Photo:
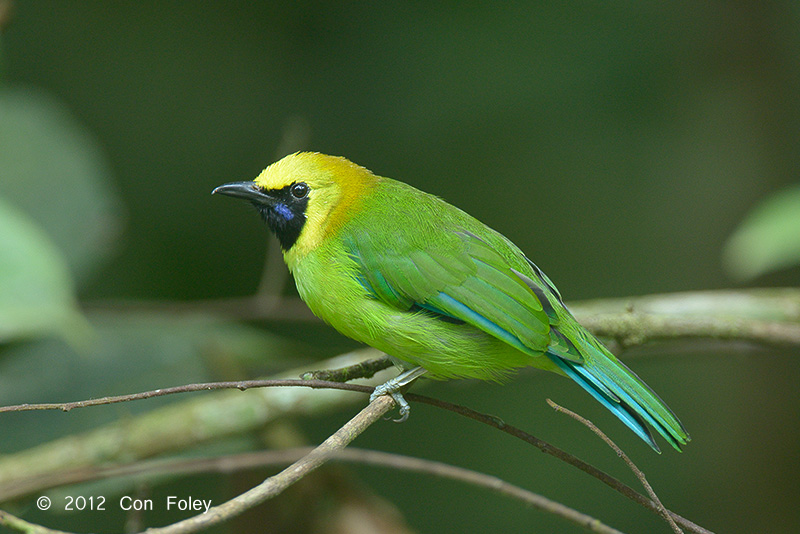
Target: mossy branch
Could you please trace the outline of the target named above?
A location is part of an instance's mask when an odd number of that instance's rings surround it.
[[[76,436],[65,437],[0,459],[0,488],[13,488],[16,482],[43,477],[65,470],[117,461],[128,461],[186,448],[203,441],[220,438],[251,430],[290,413],[301,415],[333,410],[360,400],[346,392],[330,389],[312,391],[307,388],[260,388],[245,392],[225,391],[182,402]],[[576,317],[593,332],[617,339],[624,348],[653,340],[706,338],[743,341],[762,344],[800,346],[800,289],[778,289],[773,290],[713,291],[581,302],[570,305]],[[370,374],[387,363],[380,361],[363,366],[361,360],[379,355],[376,350],[364,349],[328,362],[321,362],[320,367],[345,367],[360,364],[347,370],[347,376],[331,375],[335,379],[347,379],[360,374]],[[581,460],[569,462],[592,474],[636,501],[654,510],[659,509],[653,502],[604,474],[599,476],[591,466],[580,467]],[[694,532],[704,530],[678,516],[670,514],[682,527]],[[61,409],[107,403],[105,399],[56,406]],[[368,386],[341,384],[342,389],[370,391]],[[248,382],[225,385],[242,389],[252,387]],[[161,395],[163,391],[131,396],[137,398]],[[377,384],[386,379],[386,375],[377,377],[368,384]],[[541,442],[542,450],[556,450],[551,445]],[[497,428],[507,431],[509,427],[495,420]],[[409,393],[408,400],[424,399]],[[531,437],[525,440],[534,443],[541,440]],[[193,386],[184,386],[176,390],[190,390]],[[484,415],[485,422],[496,419]],[[525,433],[518,431],[509,433],[520,436]],[[209,389],[201,384],[194,389]],[[299,370],[288,374],[297,377]]]
[[[616,339],[623,348],[639,345],[655,340],[678,339],[701,339],[736,340],[776,346],[800,346],[800,288],[787,288],[702,291],[568,302],[569,308],[583,325],[595,334]],[[278,297],[271,295],[256,295],[249,297],[179,303],[146,301],[105,301],[86,304],[88,308],[101,310],[168,311],[172,313],[188,313],[205,312],[219,314],[233,319],[252,320],[275,319],[301,321],[318,321],[300,299]]]
[[[624,348],[640,345],[656,340],[707,339],[748,342],[773,346],[800,346],[800,289],[794,288],[727,290],[692,292],[576,302],[570,306],[578,321],[596,335],[613,338]]]
[[[407,393],[406,398],[411,401],[422,402],[452,411],[486,424],[524,441],[557,458],[586,472],[632,500],[657,513],[664,512],[663,506],[645,497],[613,477],[570,454],[495,417],[480,413],[465,407],[415,394]],[[17,473],[22,478],[6,481],[5,495],[0,494],[0,500],[7,500],[56,485],[80,481],[85,472],[83,468],[91,469],[93,464],[68,468],[63,468],[27,476]],[[232,383],[201,384],[101,399],[101,403],[117,403],[120,399],[149,398],[156,395],[201,389],[212,389],[218,387],[231,387],[242,389],[258,387],[255,380],[240,384]],[[353,384],[345,384],[334,382],[308,384],[313,381],[284,379],[280,380],[265,380],[261,385],[267,389],[271,386],[299,386],[303,388],[324,386],[347,391],[372,392],[372,387]],[[39,459],[34,453],[33,458],[25,456],[25,451],[14,456],[22,455],[28,466],[37,466],[37,460],[47,460],[46,456],[53,450],[58,450],[63,445],[68,445],[76,439],[71,437],[57,440],[48,444],[44,450],[39,452]],[[73,409],[97,404],[93,401],[45,405],[31,405],[20,407],[24,409],[63,409],[68,405]],[[707,530],[670,511],[665,511],[677,522],[692,532],[700,534],[710,534]],[[82,436],[91,443],[99,439],[93,431]],[[7,458],[9,466],[14,467],[15,458]],[[103,443],[107,436],[101,434],[99,442]],[[130,454],[125,454],[125,461],[131,461]],[[353,368],[365,369],[360,363]],[[148,413],[137,419],[147,419]],[[4,467],[0,462],[0,473]],[[155,432],[159,437],[164,433]],[[206,400],[214,403],[214,398]],[[142,451],[130,451],[135,454]],[[600,523],[595,521],[590,526]]]

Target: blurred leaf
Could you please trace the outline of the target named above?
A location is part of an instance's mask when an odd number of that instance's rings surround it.
[[[51,334],[59,334],[72,341],[79,341],[87,332],[87,323],[78,310],[68,269],[62,256],[47,236],[24,214],[0,198],[0,342]]]
[[[157,312],[101,313],[89,315],[95,336],[90,349],[78,352],[53,340],[7,348],[0,363],[0,404],[27,402],[58,402],[105,395],[121,394],[167,386],[206,380],[253,378],[250,359],[257,355],[262,365],[275,369],[298,363],[292,356],[307,351],[305,345],[249,326],[221,321],[211,316]],[[225,360],[225,368],[218,362],[219,358]]]
[[[0,360],[0,405],[43,402],[63,402],[110,395],[132,393],[170,386],[224,379],[254,378],[246,360],[256,353],[264,364],[280,369],[299,360],[291,358],[306,351],[305,345],[249,326],[225,322],[209,316],[146,312],[130,313],[96,313],[89,316],[95,335],[90,348],[79,352],[56,340],[45,340],[8,347]],[[69,412],[69,418],[58,412],[48,412],[5,414],[3,430],[0,434],[0,450],[5,452],[51,439],[55,436],[87,429],[119,419],[121,414],[141,413],[186,398],[182,395]],[[225,360],[227,366],[220,371],[219,359]]]
[[[30,89],[6,89],[0,89],[0,193],[23,209],[43,227],[61,249],[77,280],[82,280],[111,250],[110,246],[120,227],[120,202],[113,193],[109,169],[94,138],[76,120],[62,104],[44,93]]]
[[[724,262],[730,274],[738,279],[747,280],[771,271],[800,264],[800,185],[781,191],[761,202],[744,220],[727,242],[724,252]]]

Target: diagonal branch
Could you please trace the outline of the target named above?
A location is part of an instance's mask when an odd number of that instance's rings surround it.
[[[502,431],[536,447],[543,452],[579,469],[602,482],[626,497],[655,513],[659,513],[659,506],[654,502],[617,479],[575,456],[536,437],[516,427],[507,424],[499,418],[478,412],[469,408],[444,401],[416,394],[406,393],[405,396],[408,401],[420,402],[449,410]],[[712,532],[700,526],[672,511],[668,511],[671,517],[684,528],[695,534],[713,534]]]
[[[617,530],[604,524],[597,519],[523,488],[516,486],[494,476],[440,462],[379,451],[348,447],[336,452],[331,459],[335,461],[369,465],[428,475],[461,482],[490,490],[571,522],[592,532],[603,534],[622,534]],[[109,466],[78,470],[64,474],[63,484],[118,477],[150,475],[183,475],[217,471],[227,473],[254,468],[292,463],[305,457],[314,449],[308,446],[298,448],[252,452],[216,457],[149,460],[121,466]],[[4,524],[4,518],[0,515],[0,524]],[[9,518],[6,524],[12,524]]]
[[[307,455],[277,474],[267,479],[261,484],[234,498],[220,505],[210,508],[207,512],[162,528],[149,529],[145,532],[152,534],[189,534],[225,521],[277,495],[309,473],[321,466],[336,452],[341,450],[373,423],[377,421],[394,406],[394,400],[388,396],[382,396],[377,398],[343,426]]]
[[[619,446],[615,443],[593,423],[587,419],[572,411],[559,405],[550,399],[546,399],[546,402],[557,411],[565,414],[571,417],[587,427],[607,444],[629,467],[645,489],[652,501],[656,504],[659,513],[671,527],[676,534],[683,534],[683,532],[677,525],[671,516],[669,511],[660,500],[652,487],[647,480],[645,475]]]
[[[225,521],[275,496],[330,459],[369,464],[442,477],[486,488],[571,522],[589,531],[601,534],[624,534],[593,517],[493,476],[439,462],[376,451],[344,448],[349,442],[390,409],[393,402],[390,397],[382,395],[317,448],[307,448],[251,453],[226,457],[142,462],[130,465],[72,472],[69,483],[149,472],[196,473],[213,469],[227,471],[271,464],[293,462],[291,466],[245,493],[218,506],[210,508],[208,512],[165,527],[148,529],[148,533],[174,534],[195,532]],[[31,524],[0,510],[0,524],[31,534],[68,534]]]
[[[520,439],[596,478],[635,502],[654,512],[659,514],[659,506],[652,500],[642,495],[620,481],[571,454],[504,422],[498,418],[478,412],[462,406],[412,393],[405,393],[407,400],[424,403],[448,410],[486,424]],[[201,389],[230,388],[244,389],[257,387],[261,385],[321,387],[371,393],[374,388],[368,386],[308,380],[287,379],[226,383],[213,383],[184,386],[103,399],[96,399],[100,403],[119,402],[133,398],[147,398],[154,396]],[[9,488],[4,492],[0,492],[0,500],[5,500],[46,487],[46,481],[53,476],[46,472],[37,476],[10,478],[13,484],[5,484]],[[692,532],[706,534],[711,532],[672,512],[669,512],[675,521]],[[160,421],[170,421],[174,431],[175,407],[166,407],[166,414],[159,414],[159,410],[155,410],[155,420]],[[64,405],[55,403],[43,405],[23,405],[24,409],[64,409]],[[25,465],[47,465],[47,461],[34,455]],[[66,403],[72,408],[92,405],[93,400],[71,403]],[[45,446],[48,450],[53,449],[61,450],[60,439]],[[93,436],[99,432],[99,440],[103,443],[109,439],[101,429],[87,436]],[[123,456],[130,457],[136,455],[135,451],[125,451]],[[11,456],[4,458],[5,462],[13,462]],[[139,417],[146,421],[152,414]],[[112,440],[116,442],[125,439],[121,436]],[[128,424],[125,429],[130,430],[134,425]],[[74,446],[75,438],[70,443]],[[106,455],[105,461],[111,459]],[[159,432],[153,432],[157,437]]]
[[[187,534],[199,531],[228,520],[279,494],[296,482],[325,463],[334,453],[343,449],[356,437],[378,420],[394,406],[394,400],[389,396],[382,396],[377,398],[321,444],[306,455],[279,473],[267,479],[259,485],[236,497],[220,505],[209,508],[206,512],[164,527],[149,529],[145,532],[152,534]],[[0,524],[15,528],[23,532],[38,534],[53,534],[57,532],[26,522],[0,510]]]

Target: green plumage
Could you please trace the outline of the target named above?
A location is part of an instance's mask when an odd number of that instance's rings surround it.
[[[298,238],[284,252],[300,293],[313,312],[344,334],[379,349],[407,363],[425,368],[434,378],[461,378],[500,379],[517,367],[532,366],[570,376],[658,451],[642,420],[651,425],[677,449],[690,439],[678,420],[657,396],[572,317],[552,283],[511,241],[474,218],[440,199],[400,182],[379,177],[340,158],[308,153],[290,156],[264,171],[254,184],[264,196],[302,181],[311,188],[299,217],[306,223]],[[275,224],[269,219],[292,211],[293,202],[264,215],[273,230],[280,233],[280,220]],[[268,201],[237,193],[250,199],[261,210]]]
[[[472,217],[434,197],[395,181],[379,179],[376,186],[337,233],[330,236],[293,269],[300,294],[314,312],[346,335],[382,350],[401,360],[426,368],[433,377],[497,379],[515,367],[537,364],[539,360],[553,370],[542,355],[549,342],[549,320],[536,296],[509,268],[510,261],[519,269],[527,269],[524,257],[512,253],[512,244]],[[496,321],[509,332],[502,340],[459,309],[455,302],[464,304],[489,322]],[[338,274],[335,286],[329,268],[335,264]],[[443,319],[436,315],[460,320],[461,324]],[[484,243],[476,233],[484,234]]]

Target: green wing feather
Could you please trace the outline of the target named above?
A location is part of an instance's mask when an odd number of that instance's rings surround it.
[[[359,264],[362,285],[378,299],[402,310],[410,310],[417,307],[468,323],[531,355],[541,355],[550,345],[550,319],[538,297],[525,281],[508,265],[504,258],[475,235],[467,231],[454,231],[449,237],[425,248],[418,248],[402,240],[395,241],[391,249],[380,247],[368,232],[355,232],[344,242],[351,257]]]
[[[676,417],[654,392],[576,321],[564,305],[560,295],[550,280],[508,240],[465,213],[436,198],[399,183],[386,181],[387,189],[397,188],[396,197],[379,199],[372,209],[365,210],[374,220],[360,220],[348,229],[342,243],[357,265],[359,282],[374,298],[401,311],[426,311],[458,323],[467,323],[534,357],[546,356],[559,371],[573,379],[612,412],[655,450],[659,450],[645,423],[650,424],[676,449],[690,440],[688,434]],[[414,205],[407,205],[409,195],[413,195]],[[369,231],[380,226],[381,232]]]

